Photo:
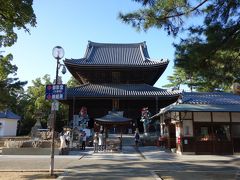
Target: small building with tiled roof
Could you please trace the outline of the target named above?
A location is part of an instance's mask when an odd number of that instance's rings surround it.
[[[80,86],[67,89],[67,99],[63,102],[69,104],[70,119],[73,114],[77,114],[82,106],[87,107],[90,118],[97,118],[106,115],[108,111],[115,110],[123,111],[125,117],[133,119],[133,124],[136,125],[140,124],[141,109],[144,107],[148,107],[152,113],[156,113],[158,109],[166,106],[176,101],[179,95],[179,91],[169,91],[159,88],[153,86],[165,70],[169,62],[168,60],[160,60],[156,61],[151,59],[148,54],[147,47],[145,42],[128,44],[98,43],[89,41],[84,57],[79,59],[65,59],[64,62],[69,71],[81,85]]]
[[[8,110],[4,110],[6,111],[1,111],[0,114],[0,137],[11,136],[16,136],[17,132],[17,128],[18,120],[22,119],[21,118],[21,117],[12,112]]]
[[[240,96],[231,93],[219,92],[210,92],[206,93],[202,92],[183,92],[176,102],[160,110],[160,112],[152,117],[160,117],[160,121],[162,132],[162,136],[166,138],[167,143],[166,144],[167,148],[176,148],[179,153],[211,154],[231,154],[240,152]]]

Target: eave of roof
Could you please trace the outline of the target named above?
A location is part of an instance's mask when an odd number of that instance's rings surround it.
[[[106,116],[99,118],[95,118],[96,121],[100,123],[107,124],[115,124],[113,123],[118,124],[125,124],[130,122],[131,120],[132,122],[132,119],[121,117],[123,118],[117,117],[113,117],[109,118]]]
[[[204,104],[206,105],[200,104],[202,105],[196,104],[178,104],[171,107],[166,111],[169,112],[240,112],[240,105],[227,105],[219,104],[221,105],[211,104]],[[161,112],[164,113],[164,111]]]
[[[75,97],[85,97],[83,98],[90,97],[125,97],[123,98],[130,97],[175,97],[179,96],[180,92],[178,91],[169,91],[155,87],[145,84],[86,84],[81,86],[73,88],[68,88],[67,91],[67,99],[69,99]]]
[[[21,117],[12,112],[8,110],[7,110],[3,112],[0,112],[0,118],[10,119],[14,119],[18,120],[22,118]]]
[[[110,63],[106,62],[96,63],[84,62],[86,63],[79,63],[80,59],[66,59],[65,58],[64,63],[67,67],[72,67],[91,68],[95,67],[96,68],[103,68],[101,67],[108,68],[115,67],[120,68],[133,67],[152,67],[150,68],[157,67],[167,67],[168,63],[169,65],[169,60],[152,61],[148,61],[135,63]]]
[[[95,121],[99,124],[103,124],[118,125],[129,124],[132,120],[132,119],[124,117],[122,116],[124,115],[117,113],[119,112],[111,111],[106,115],[104,116],[99,118],[95,118]]]
[[[231,93],[221,92],[183,92],[180,96],[179,100],[178,101],[166,107],[161,109],[159,113],[155,114],[152,118],[158,117],[159,116],[167,112],[240,112],[240,96]]]

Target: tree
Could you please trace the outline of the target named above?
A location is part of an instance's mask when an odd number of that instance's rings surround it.
[[[225,26],[218,22],[211,25],[208,24],[208,19],[204,21],[205,27],[201,27],[191,28],[190,31],[189,37],[182,41],[177,45],[175,45],[176,49],[175,56],[175,70],[178,75],[179,70],[183,70],[189,78],[190,76],[194,84],[192,84],[195,89],[199,91],[213,91],[217,90],[224,91],[230,91],[231,85],[235,80],[240,78],[239,72],[240,70],[240,25],[239,21],[236,22],[231,20],[227,21]]]
[[[67,83],[67,87],[75,87],[81,85],[72,75],[70,79]]]
[[[121,12],[119,13],[119,17],[122,21],[131,25],[138,30],[147,30],[154,27],[156,28],[163,29],[167,30],[168,34],[172,34],[172,35],[176,36],[180,30],[184,27],[184,23],[187,18],[192,15],[198,15],[205,11],[204,5],[210,0],[204,0],[200,2],[197,0],[193,1],[187,0],[132,0],[141,3],[143,7],[139,10],[132,12],[124,14]]]
[[[227,1],[223,0],[187,0],[132,0],[142,4],[142,8],[136,11],[125,14],[121,12],[119,13],[119,17],[122,21],[131,25],[138,30],[147,30],[154,27],[167,30],[168,34],[177,35],[179,31],[183,29],[186,21],[191,17],[201,15],[205,17],[209,24],[220,22],[225,23],[232,17],[236,17],[239,12],[239,0],[231,0]],[[235,21],[239,20],[239,15]]]
[[[32,8],[32,0],[0,0],[0,5],[1,3],[0,10],[0,49],[3,45],[5,47],[13,45],[17,40],[17,35],[15,31],[20,29],[24,29],[25,31],[29,32],[28,25],[32,26],[36,26],[36,18],[34,12]],[[16,65],[12,65],[11,62],[13,58],[12,54],[8,54],[8,55],[4,57],[0,53],[0,109],[10,108],[12,109],[16,109],[16,105],[20,97],[23,92],[23,86],[28,82],[23,82],[19,80],[19,79],[15,77],[18,69]]]
[[[20,122],[21,135],[25,135],[30,133],[31,129],[36,122],[37,118],[41,118],[41,122],[44,128],[45,127],[47,126],[48,115],[50,114],[51,108],[51,104],[50,102],[45,100],[45,85],[47,84],[51,84],[50,81],[50,75],[46,75],[42,78],[38,78],[32,81],[33,85],[28,87],[26,92],[22,95],[20,100],[19,101],[19,107],[18,112],[21,116],[21,124]],[[42,117],[38,117],[39,115],[39,111],[43,112],[42,113]],[[43,80],[44,82],[41,81]]]
[[[11,64],[12,56],[11,54],[10,54],[5,57],[0,57],[0,110],[7,109],[5,108],[15,109],[17,101],[17,100],[22,92],[23,92],[23,87],[28,83],[25,81],[20,81],[19,78],[15,77],[17,73],[17,66]]]
[[[163,86],[164,87],[171,88],[179,90],[181,85],[187,85],[191,86],[189,85],[191,84],[187,83],[192,81],[189,81],[188,77],[185,72],[184,70],[183,72],[183,70],[179,68],[175,68],[175,70],[172,76],[168,76],[167,78],[170,82],[170,83]]]
[[[21,99],[21,103],[24,107],[21,108],[25,111],[20,113],[24,114],[21,122],[21,134],[28,134],[31,130],[32,126],[36,123],[37,118],[39,118],[41,122],[41,124],[43,128],[47,128],[47,124],[50,119],[49,119],[51,112],[51,101],[45,99],[45,93],[46,85],[52,84],[51,81],[50,76],[47,74],[40,78],[36,78],[36,79],[32,81],[33,86],[29,86],[25,94]],[[60,132],[65,124],[64,123],[68,116],[68,111],[67,107],[63,104],[60,103],[59,111],[57,111],[57,115],[56,130]],[[40,113],[41,117],[38,117]]]
[[[13,45],[17,40],[17,35],[16,31],[22,29],[29,33],[29,26],[36,27],[36,17],[33,10],[32,6],[33,0],[0,0],[0,47],[8,47]],[[25,121],[28,126],[31,126],[31,118],[30,118],[31,111],[27,111],[25,108],[28,104],[27,96],[24,91],[23,86],[28,83],[21,81],[15,77],[17,73],[17,66],[11,64],[13,57],[10,53],[4,57],[3,57],[0,50],[0,110],[7,109],[5,108],[11,109],[22,117]],[[29,112],[29,117],[25,115]]]
[[[239,78],[239,73],[240,65],[239,61],[240,37],[240,18],[239,14],[240,8],[240,0],[231,0],[227,1],[223,0],[210,0],[194,1],[178,0],[172,1],[166,0],[134,0],[143,4],[143,9],[127,14],[120,13],[119,17],[125,22],[131,24],[138,29],[142,29],[147,30],[152,27],[163,28],[171,35],[176,36],[180,31],[184,29],[189,33],[186,39],[181,39],[180,43],[174,45],[176,49],[175,56],[174,76],[168,76],[171,83],[167,86],[175,86],[177,82],[176,80],[181,80],[181,84],[186,84],[199,91],[211,91],[218,90],[229,91],[231,85],[234,80]],[[204,20],[203,24],[189,27],[184,26],[188,18],[200,15],[202,16]]]
[[[29,33],[29,30],[28,25],[32,26],[32,27],[36,26],[36,16],[35,16],[33,8],[32,9],[33,0],[0,0],[0,5],[1,3],[0,10],[0,47],[5,46],[10,46],[14,44],[17,40],[17,35],[15,31],[19,29],[23,29]]]

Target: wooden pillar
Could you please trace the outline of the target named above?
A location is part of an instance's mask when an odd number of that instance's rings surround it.
[[[121,127],[121,131],[120,144],[120,150],[122,150],[122,125]]]
[[[214,131],[213,130],[213,112],[210,112],[211,118],[211,124],[210,122],[211,126],[210,125],[211,133],[211,138],[212,144],[211,142],[212,148],[212,152],[210,153],[215,154],[216,150],[215,149],[215,144],[213,138]]]
[[[106,150],[107,143],[108,133],[108,128],[106,124],[104,127],[105,138],[104,139],[104,150]]]
[[[232,154],[234,154],[234,145],[232,133],[232,112],[229,112],[230,122],[230,127],[229,128],[230,132],[230,136],[232,147]]]
[[[155,111],[156,115],[159,111],[158,104],[158,96],[155,97],[156,105],[156,113]]]
[[[73,97],[73,110],[72,115],[73,113],[72,118],[73,118],[74,113],[75,115],[75,97]]]

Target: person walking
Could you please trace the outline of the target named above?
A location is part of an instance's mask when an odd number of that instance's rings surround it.
[[[135,145],[137,148],[139,143],[140,137],[138,130],[136,130],[135,133],[134,137],[135,139]]]
[[[99,139],[98,132],[96,132],[93,139],[94,148],[94,152],[98,152],[98,147]]]
[[[80,149],[85,150],[86,144],[86,135],[85,131],[83,131],[82,136],[82,148]]]

